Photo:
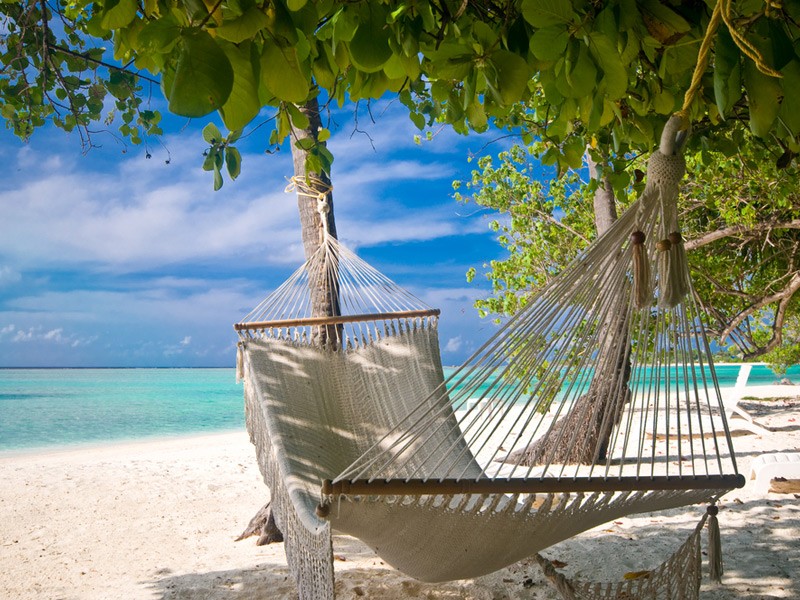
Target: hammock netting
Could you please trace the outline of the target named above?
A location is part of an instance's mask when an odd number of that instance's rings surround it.
[[[494,571],[590,528],[622,516],[717,500],[724,492],[741,485],[711,357],[680,241],[675,203],[685,164],[669,140],[649,160],[646,189],[634,205],[467,361],[444,378],[437,335],[438,313],[385,277],[326,234],[318,252],[239,324],[242,373],[246,381],[247,426],[272,496],[275,519],[285,535],[287,558],[303,598],[333,598],[331,528],[359,537],[388,563],[422,581],[440,581],[473,577]],[[688,541],[670,571],[683,577],[657,577],[636,593],[644,598],[696,598],[700,577],[685,564],[697,544]],[[574,597],[613,597],[611,589],[571,587]]]

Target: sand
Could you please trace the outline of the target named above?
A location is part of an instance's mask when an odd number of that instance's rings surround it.
[[[258,548],[253,537],[240,542],[233,541],[269,496],[255,462],[254,451],[243,431],[207,436],[112,445],[51,452],[0,454],[0,598],[5,599],[280,599],[296,597],[281,543]],[[720,514],[726,572],[721,586],[704,581],[702,597],[714,599],[800,598],[800,502],[795,495],[760,492],[750,484],[723,497]],[[417,582],[388,567],[358,540],[345,536],[334,536],[337,598],[515,599],[560,598],[548,585],[533,560],[523,561],[486,577],[436,585]],[[546,550],[543,555],[567,564],[562,571],[600,580],[620,578],[625,572],[653,568],[685,538],[703,513],[705,507],[695,506],[617,520]],[[800,386],[770,386],[747,389],[747,395],[783,399],[743,403],[772,432],[764,435],[750,433],[733,420],[740,471],[747,476],[751,459],[765,452],[800,452]]]

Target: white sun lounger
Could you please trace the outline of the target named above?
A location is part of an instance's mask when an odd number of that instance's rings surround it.
[[[770,431],[756,422],[753,416],[747,411],[739,406],[739,402],[745,394],[746,387],[749,376],[752,369],[752,364],[742,364],[740,369],[734,389],[728,394],[723,394],[723,405],[725,409],[725,416],[731,429],[735,429],[740,423],[739,419],[735,422],[731,421],[735,416],[745,420],[744,427],[754,433],[761,434],[768,434]]]
[[[800,453],[795,452],[789,453],[783,453],[778,452],[763,454],[757,457],[752,461],[750,471],[750,480],[755,480],[753,484],[756,490],[764,493],[768,492],[770,486],[770,482],[773,478],[782,477],[788,479],[800,479]]]

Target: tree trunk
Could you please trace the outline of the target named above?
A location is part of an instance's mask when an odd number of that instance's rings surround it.
[[[283,536],[275,523],[271,510],[271,503],[267,501],[267,504],[261,508],[251,520],[246,528],[235,541],[240,541],[254,535],[259,535],[255,545],[260,546],[283,541]]]
[[[323,240],[325,228],[332,237],[337,238],[331,182],[329,173],[307,171],[307,160],[309,152],[298,146],[295,142],[310,138],[318,145],[325,146],[325,142],[318,142],[318,133],[322,126],[318,101],[314,98],[298,109],[308,118],[309,124],[306,129],[299,129],[293,126],[291,134],[291,146],[303,245],[306,261],[319,249]],[[329,276],[330,270],[320,273],[318,281],[309,281],[312,306],[312,316],[336,316],[340,314],[338,280]],[[335,346],[339,339],[339,327],[331,325],[314,328],[313,342],[320,347]],[[327,198],[327,209],[321,213],[318,197]]]
[[[625,298],[621,298],[616,303],[609,306],[598,337],[601,342],[591,385],[587,393],[578,398],[573,409],[556,423],[545,437],[511,454],[504,460],[529,466],[550,462],[592,464],[606,458],[611,435],[625,405],[630,400],[630,391],[627,384],[630,376],[630,346],[628,342],[628,305]],[[596,164],[587,153],[587,161],[591,178],[601,180],[594,197],[595,226],[599,236],[606,232],[617,218],[614,193],[607,175],[601,178]]]
[[[591,155],[587,151],[586,158],[587,164],[591,178],[600,182],[595,193],[593,202],[595,227],[599,236],[603,235],[617,219],[618,216],[616,211],[615,196],[609,179],[606,175],[601,178],[599,169],[597,163],[592,159]]]
[[[295,184],[305,258],[309,260],[321,246],[326,225],[328,234],[337,237],[330,177],[328,173],[307,171],[306,162],[309,152],[295,144],[300,140],[310,138],[323,147],[326,142],[319,142],[317,137],[321,126],[321,120],[318,101],[314,98],[298,109],[310,120],[306,129],[292,127],[291,140]],[[309,281],[312,306],[312,316],[338,316],[340,312],[338,280],[323,272],[317,281]],[[248,527],[239,539],[243,539],[249,530],[260,535],[257,545],[261,545],[283,541],[283,535],[275,523],[268,501],[252,519]],[[335,349],[340,339],[340,327],[335,325],[314,327],[312,337],[314,345]],[[318,198],[326,198],[328,208],[321,212]]]

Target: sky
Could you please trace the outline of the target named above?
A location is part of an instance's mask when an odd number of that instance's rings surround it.
[[[232,367],[237,339],[231,324],[240,320],[303,262],[296,197],[284,191],[293,170],[288,146],[274,154],[265,154],[270,127],[262,127],[238,144],[243,156],[242,176],[214,193],[211,174],[202,170],[202,127],[215,117],[192,120],[164,117],[165,136],[144,147],[124,146],[109,133],[97,133],[93,141],[100,146],[83,155],[77,135],[53,129],[38,130],[28,144],[20,141],[7,129],[0,130],[0,367]],[[465,272],[503,254],[487,225],[493,215],[453,200],[452,181],[467,179],[475,164],[468,157],[502,150],[489,136],[460,136],[445,128],[430,141],[414,142],[417,131],[400,104],[381,100],[370,107],[347,105],[332,114],[330,148],[335,158],[332,175],[336,221],[340,240],[365,260],[430,305],[441,309],[440,335],[443,363],[461,364],[495,329],[490,319],[479,319],[473,301],[489,294],[489,283],[481,277],[467,284]]]

